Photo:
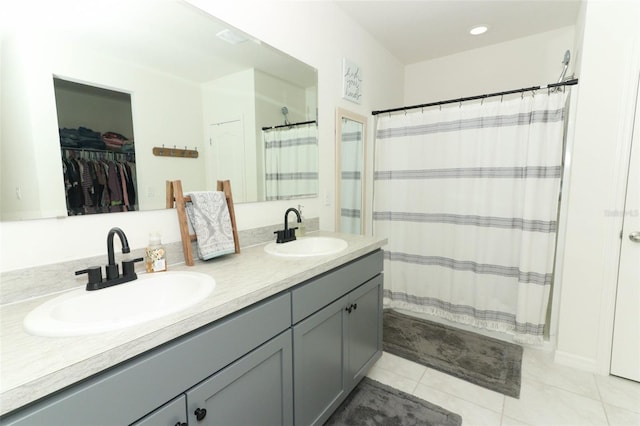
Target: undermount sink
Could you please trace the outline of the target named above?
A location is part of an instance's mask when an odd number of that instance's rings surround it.
[[[272,255],[287,257],[305,257],[327,255],[338,253],[347,248],[347,242],[339,238],[329,237],[301,237],[293,241],[284,243],[269,243],[264,248],[265,252]]]
[[[160,273],[139,275],[137,280],[94,291],[88,291],[83,288],[67,292],[38,306],[27,315],[23,324],[26,331],[33,335],[53,337],[74,336],[92,334],[116,330],[139,324],[183,310],[201,301],[211,294],[215,286],[215,280],[210,276],[202,273],[182,271],[170,271]]]

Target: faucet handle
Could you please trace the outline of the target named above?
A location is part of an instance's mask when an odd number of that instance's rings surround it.
[[[137,262],[143,261],[145,259],[141,257],[139,258],[138,258],[126,261],[122,260],[122,268],[123,276],[129,277],[130,276],[137,276],[134,269],[134,264]]]
[[[88,281],[87,285],[93,285],[98,284],[102,282],[102,272],[100,266],[92,266],[83,270],[75,271],[75,275],[80,275],[86,273],[88,274]]]
[[[293,241],[296,239],[295,230],[298,228],[296,227],[292,228],[290,228],[282,230],[276,231],[273,233],[277,235],[276,243],[284,243],[288,242]]]

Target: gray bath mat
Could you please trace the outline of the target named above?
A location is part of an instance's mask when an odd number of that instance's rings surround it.
[[[520,398],[522,347],[514,344],[402,314],[390,309],[385,309],[383,317],[383,347],[385,351],[443,372],[478,385],[513,397]]]
[[[365,377],[327,421],[324,426],[411,426],[415,425],[426,426],[459,426],[462,422],[461,416],[416,397]]]

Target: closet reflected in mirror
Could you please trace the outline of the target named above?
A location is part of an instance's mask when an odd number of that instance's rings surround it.
[[[131,98],[130,94],[54,78],[54,87],[60,144],[67,216],[130,211],[138,210],[137,203],[136,169]]]
[[[336,215],[336,231],[345,233],[364,234],[364,208],[365,204],[364,195],[365,153],[367,122],[365,117],[338,107],[336,114],[336,196],[337,200]]]

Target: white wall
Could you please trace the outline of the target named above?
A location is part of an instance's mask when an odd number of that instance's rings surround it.
[[[562,69],[561,62],[567,49],[574,53],[574,27],[571,26],[514,40],[410,65],[405,68],[405,105],[413,105],[534,86],[544,86],[557,81]],[[567,75],[572,73],[573,63],[571,63]]]
[[[401,64],[331,2],[289,2],[267,1],[251,3],[251,11],[247,14],[247,4],[243,2],[213,2],[198,0],[204,8],[223,20],[318,69],[319,83],[320,197],[305,200],[305,216],[310,217],[320,216],[321,229],[334,230],[334,199],[335,169],[334,165],[335,125],[334,120],[335,108],[340,106],[369,117],[372,110],[402,103],[403,69]],[[164,242],[180,241],[175,210],[148,211],[69,218],[0,223],[0,271],[5,271],[104,254],[106,234],[112,226],[119,226],[126,232],[132,249],[146,246],[149,231],[160,230]],[[279,223],[291,202],[280,202],[254,203],[236,205],[236,216],[240,230]],[[346,57],[361,65],[364,77],[363,98],[361,106],[340,99],[342,58]],[[159,119],[166,119],[165,115],[159,115]]]
[[[27,59],[17,53],[30,45],[24,40],[8,39],[2,41],[3,71],[1,76],[2,84],[0,119],[2,126],[2,132],[0,136],[1,140],[22,140],[21,144],[0,144],[1,155],[0,172],[0,199],[3,203],[0,207],[0,219],[5,220],[12,220],[16,217],[42,217],[43,212],[41,206],[39,181],[37,177],[37,159],[35,150],[32,143],[34,130],[32,126],[31,109],[31,98],[28,94],[31,87],[22,76],[28,75],[29,64]],[[64,203],[64,193],[61,188],[57,195],[63,199],[59,201],[57,211],[49,210],[55,216],[65,212]],[[23,162],[16,162],[14,158],[22,158]],[[58,168],[59,176],[62,180],[62,171]],[[24,174],[26,178],[19,178]]]
[[[580,74],[568,201],[566,235],[560,305],[559,329],[556,356],[556,361],[603,374],[608,374],[612,335],[618,258],[623,216],[609,213],[623,211],[626,174],[628,168],[632,133],[633,111],[640,67],[640,3],[628,1],[606,2],[588,1],[582,23],[584,34],[581,53]]]

